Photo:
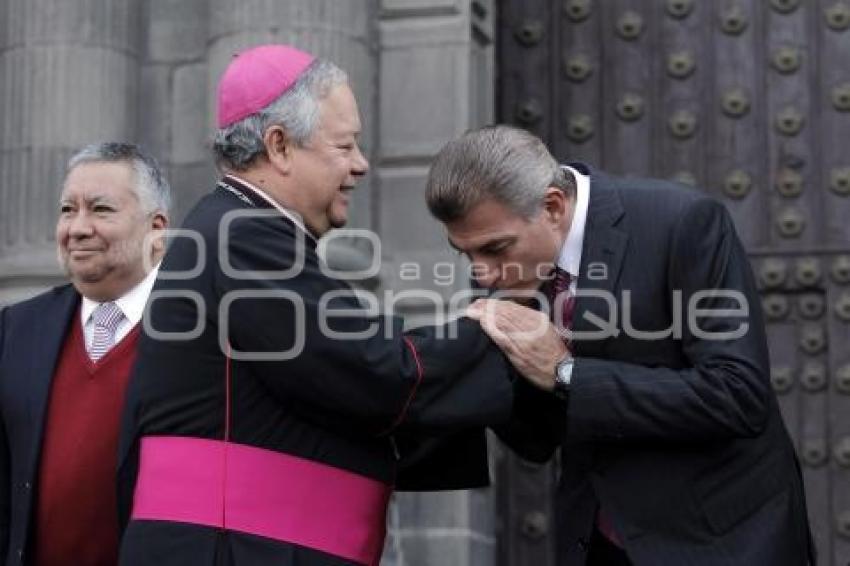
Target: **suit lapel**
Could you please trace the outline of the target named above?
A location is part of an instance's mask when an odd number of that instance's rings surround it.
[[[624,214],[622,202],[617,190],[609,184],[602,174],[592,171],[587,221],[584,235],[581,268],[577,285],[578,291],[572,330],[578,334],[575,344],[578,351],[582,352],[592,343],[587,340],[601,337],[601,330],[609,327],[608,320],[613,322],[619,298],[614,295],[628,245],[629,235],[618,226]],[[587,338],[582,340],[582,333],[586,333]]]
[[[58,290],[51,303],[46,306],[39,319],[31,325],[32,334],[29,341],[34,346],[30,354],[30,372],[28,378],[30,385],[29,410],[30,428],[33,432],[30,462],[35,465],[41,445],[50,390],[54,374],[70,325],[75,322],[75,314],[80,301],[80,296],[73,286],[69,285]]]

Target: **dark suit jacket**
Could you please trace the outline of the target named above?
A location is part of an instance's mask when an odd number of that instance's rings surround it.
[[[544,461],[561,445],[561,472],[557,496],[559,564],[574,566],[583,564],[599,504],[611,518],[635,565],[798,566],[806,564],[810,543],[802,483],[796,457],[770,385],[768,355],[759,299],[746,255],[723,206],[702,193],[665,181],[616,178],[580,165],[591,177],[590,197],[573,331],[588,333],[609,330],[594,336],[575,337],[575,362],[567,405],[554,403],[550,396],[524,388],[518,420],[526,419],[526,429],[507,433],[506,439],[528,457]],[[741,300],[720,295],[689,304],[703,289],[737,291],[748,305],[748,314],[701,315],[689,324],[688,313],[701,309],[741,309]],[[664,334],[683,315],[680,337]],[[659,332],[653,339],[641,339],[632,329]],[[718,339],[720,332],[734,332],[747,324],[746,332]]]
[[[0,553],[1,563],[9,566],[26,563],[33,519],[34,490],[37,484],[38,467],[50,387],[54,371],[66,334],[80,301],[80,296],[70,284],[52,289],[36,297],[9,307],[0,312]]]
[[[480,426],[506,420],[512,407],[512,388],[501,353],[472,320],[460,321],[457,339],[440,340],[433,327],[404,333],[401,318],[365,315],[330,319],[329,328],[350,338],[335,338],[321,326],[320,300],[335,292],[344,295],[330,304],[331,309],[362,309],[350,293],[348,285],[323,273],[313,242],[249,188],[230,180],[205,197],[189,214],[183,228],[199,233],[206,245],[201,251],[191,238],[177,238],[166,255],[150,301],[149,322],[158,332],[188,332],[200,324],[200,332],[186,341],[141,336],[137,364],[129,386],[121,440],[120,502],[124,519],[130,515],[139,439],[146,435],[186,436],[221,440],[224,434],[226,357],[220,346],[220,334],[226,334],[234,351],[279,352],[290,350],[302,336],[304,351],[288,360],[253,361],[233,359],[231,441],[300,457],[391,484],[395,482],[397,456],[392,433],[450,432],[468,428],[478,450],[459,462],[473,470],[459,479],[478,485],[486,480],[486,455]],[[298,545],[200,526],[156,521],[130,521],[123,536],[121,564],[252,564],[265,563],[311,565],[347,564],[344,560]],[[288,293],[288,299],[241,298],[230,303],[228,319],[219,307],[241,293]],[[290,276],[246,277],[245,271],[281,272],[297,264],[300,250],[304,265]],[[222,230],[222,220],[238,213],[266,210],[270,216],[236,219]],[[201,272],[179,279],[170,277],[173,272],[189,273],[200,262]],[[427,477],[419,478],[419,487],[450,487],[430,485]],[[354,332],[365,333],[363,338],[351,338]],[[300,303],[304,316],[293,306]]]

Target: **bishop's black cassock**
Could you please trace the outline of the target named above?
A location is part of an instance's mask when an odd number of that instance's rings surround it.
[[[150,302],[148,323],[127,395],[119,456],[119,501],[125,525],[120,558],[123,565],[239,564],[316,565],[377,564],[383,542],[387,500],[396,482],[399,435],[450,435],[458,440],[441,449],[442,461],[454,464],[417,472],[417,487],[450,488],[479,486],[487,483],[486,452],[481,425],[496,424],[508,418],[514,398],[504,357],[473,321],[460,318],[455,329],[440,327],[403,332],[400,317],[367,315],[347,284],[325,274],[312,239],[249,187],[228,176],[193,209],[165,257]],[[245,359],[251,351],[271,359]],[[322,308],[338,314],[322,317]],[[282,355],[301,348],[300,355]],[[344,317],[342,309],[358,312]]]

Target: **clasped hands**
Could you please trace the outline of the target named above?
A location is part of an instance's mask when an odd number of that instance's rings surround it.
[[[505,354],[516,369],[534,385],[546,391],[553,391],[555,384],[555,366],[570,352],[554,325],[550,322],[546,313],[528,308],[509,300],[487,299],[479,299],[470,305],[466,312],[467,316],[479,322],[482,328]]]

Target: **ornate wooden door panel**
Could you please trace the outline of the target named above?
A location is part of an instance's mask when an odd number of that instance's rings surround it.
[[[787,426],[801,455],[812,521],[823,565],[847,566],[850,557],[850,146],[850,0],[502,0],[499,6],[497,108],[500,120],[525,127],[543,138],[561,161],[585,161],[615,173],[678,179],[713,194],[727,205],[750,255],[763,295],[771,352],[772,378]],[[499,486],[504,531],[501,540],[505,565],[553,564],[552,469],[523,465],[509,455],[503,458]]]

